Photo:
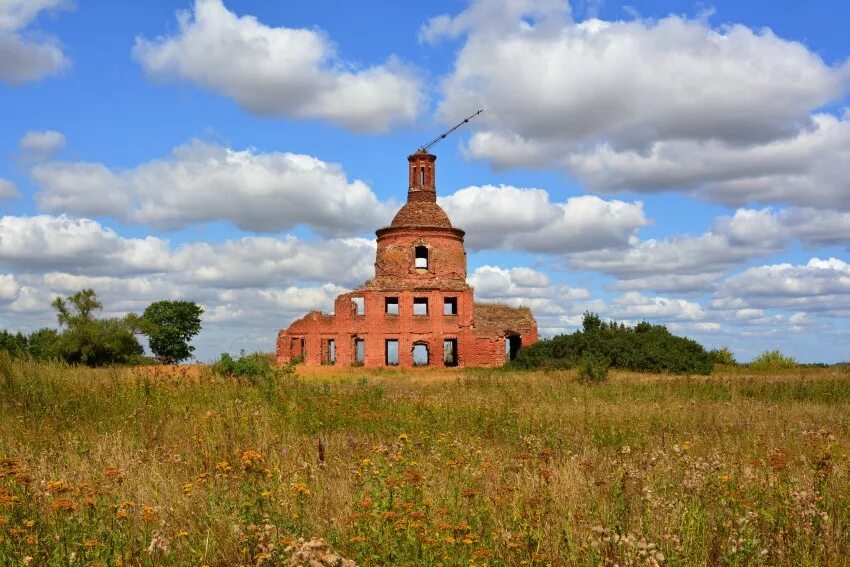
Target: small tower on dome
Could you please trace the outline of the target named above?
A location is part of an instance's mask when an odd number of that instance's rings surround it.
[[[408,156],[409,168],[409,179],[408,202],[425,201],[432,202],[436,202],[435,169],[436,156],[424,150],[420,150]]]

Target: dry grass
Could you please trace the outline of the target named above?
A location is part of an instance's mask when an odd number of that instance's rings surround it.
[[[844,565],[850,556],[850,372],[846,369],[809,369],[747,375],[734,370],[709,377],[678,377],[614,372],[606,385],[580,386],[571,373],[514,373],[500,370],[384,371],[324,369],[257,386],[214,375],[207,369],[91,370],[13,361],[0,356],[0,565],[271,565],[285,562],[284,548],[296,538],[324,537],[340,554],[365,565]]]

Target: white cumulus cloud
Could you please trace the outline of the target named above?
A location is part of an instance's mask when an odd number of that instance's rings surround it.
[[[846,118],[813,113],[827,104],[844,99],[850,84],[850,62],[831,66],[803,44],[781,38],[768,29],[755,30],[742,25],[712,26],[705,16],[694,19],[673,15],[659,19],[635,19],[627,21],[574,20],[564,2],[549,0],[517,0],[506,3],[489,0],[476,0],[457,16],[442,15],[425,24],[420,35],[430,42],[445,36],[464,38],[451,72],[444,82],[438,113],[447,121],[469,108],[487,108],[467,148],[470,155],[503,167],[562,168],[577,176],[591,189],[600,192],[682,190],[699,192],[728,204],[784,202],[802,206],[846,206],[850,128]]]
[[[12,84],[20,84],[36,80],[59,72],[68,66],[69,62],[57,41],[51,37],[29,38],[29,27],[41,12],[59,8],[69,4],[68,0],[3,0],[0,4],[0,80]]]
[[[42,190],[35,196],[38,205],[47,211],[89,216],[111,216],[125,222],[143,224],[170,229],[211,221],[228,220],[241,229],[257,231],[279,231],[306,224],[323,234],[339,234],[372,230],[390,217],[391,211],[388,205],[381,203],[366,184],[358,180],[349,182],[341,167],[307,155],[288,153],[259,153],[252,149],[239,151],[197,140],[176,148],[170,158],[152,161],[127,170],[114,170],[102,164],[86,162],[50,162],[34,167],[31,174]]]
[[[486,185],[466,187],[448,196],[440,198],[439,202],[449,215],[453,223],[466,231],[466,244],[471,249],[505,249],[552,253],[564,253],[586,250],[626,246],[638,229],[648,224],[641,202],[629,203],[617,200],[604,200],[594,196],[571,197],[562,203],[551,203],[547,192],[541,189]]]
[[[226,8],[221,0],[196,0],[192,12],[178,12],[179,32],[175,35],[153,39],[137,38],[133,53],[148,75],[156,79],[182,79],[232,98],[244,108],[261,115],[276,115],[289,117],[325,119],[356,131],[383,132],[396,123],[411,122],[418,114],[423,101],[420,82],[411,70],[393,57],[381,65],[359,68],[339,58],[331,41],[320,30],[301,28],[271,27],[248,15],[239,16]]]

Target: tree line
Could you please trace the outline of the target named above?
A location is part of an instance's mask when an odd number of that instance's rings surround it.
[[[0,329],[0,351],[5,350],[15,357],[27,357],[38,360],[62,360],[69,363],[96,366],[116,364],[139,364],[156,361],[167,364],[175,364],[190,358],[195,349],[189,342],[201,331],[201,316],[204,310],[193,301],[163,300],[150,304],[141,315],[131,313],[119,318],[97,317],[103,306],[93,289],[83,289],[65,298],[57,297],[51,304],[57,315],[58,329],[44,328],[27,335]],[[139,336],[146,336],[154,359],[145,356]]]

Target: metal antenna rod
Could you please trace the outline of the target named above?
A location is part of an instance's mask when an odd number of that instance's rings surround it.
[[[445,138],[450,134],[456,130],[463,125],[467,123],[473,118],[483,112],[483,109],[479,109],[477,112],[471,115],[450,129],[446,131],[439,136],[432,140],[428,143],[418,148],[418,151],[426,152],[433,146]]]

